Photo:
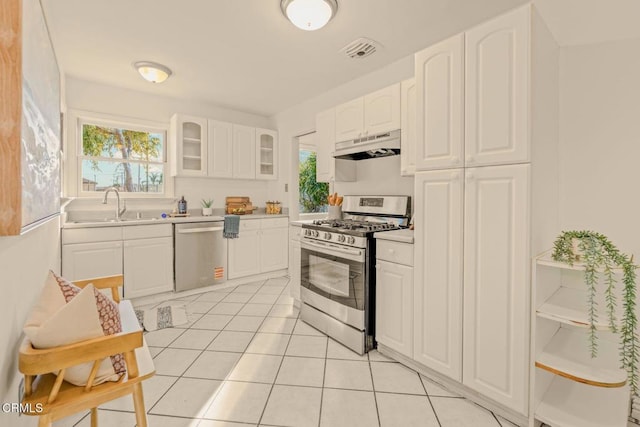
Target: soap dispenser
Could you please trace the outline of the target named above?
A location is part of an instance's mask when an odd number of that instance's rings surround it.
[[[183,195],[180,200],[178,202],[178,214],[186,214],[187,212],[187,203]]]

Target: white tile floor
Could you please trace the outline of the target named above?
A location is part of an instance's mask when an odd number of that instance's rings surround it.
[[[392,361],[376,351],[360,356],[299,320],[299,313],[288,296],[286,278],[278,278],[172,300],[172,304],[185,304],[189,314],[189,325],[147,333],[146,339],[154,357],[157,374],[143,384],[149,425],[155,427],[231,427],[254,426],[329,427],[415,426],[430,427],[512,427],[510,423],[468,400],[457,396],[400,364]],[[136,426],[131,397],[126,397],[100,407],[100,426]],[[85,413],[57,422],[56,426],[90,426],[89,418]]]

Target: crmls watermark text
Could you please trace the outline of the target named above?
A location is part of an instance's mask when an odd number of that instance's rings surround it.
[[[39,413],[43,412],[43,403],[30,404],[32,403],[18,403],[14,402],[12,403],[6,402],[1,404],[1,409],[3,413]]]

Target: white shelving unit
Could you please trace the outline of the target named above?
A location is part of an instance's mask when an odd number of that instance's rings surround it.
[[[578,263],[571,266],[551,260],[551,250],[534,259],[533,266],[532,318],[530,427],[537,427],[544,423],[553,427],[626,427],[630,396],[626,372],[620,368],[619,337],[609,329],[603,295],[597,294],[599,316],[596,325],[598,332],[598,357],[592,358],[589,350],[588,337],[587,291],[583,280],[584,266]]]

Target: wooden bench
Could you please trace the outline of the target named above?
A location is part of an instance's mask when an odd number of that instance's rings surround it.
[[[122,333],[95,338],[72,344],[44,349],[35,349],[25,337],[19,352],[19,371],[25,375],[25,395],[22,402],[25,415],[39,416],[39,426],[51,426],[52,422],[82,411],[91,410],[91,427],[97,427],[97,409],[99,405],[129,394],[133,395],[137,426],[146,427],[147,423],[141,382],[155,374],[152,358],[143,340],[143,333],[130,301],[120,301],[118,289],[123,283],[123,275],[118,275],[74,282],[80,288],[92,283],[97,289],[110,289],[114,301],[119,305],[122,327]],[[116,382],[108,381],[98,385],[93,384],[98,369],[103,359],[121,352],[124,356],[128,371]],[[63,380],[66,368],[88,362],[93,362],[92,369],[86,386],[76,386]]]

